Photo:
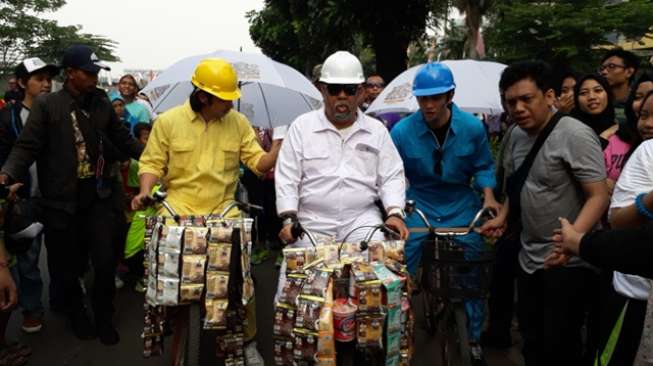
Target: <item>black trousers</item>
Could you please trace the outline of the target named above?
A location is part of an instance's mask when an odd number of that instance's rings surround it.
[[[592,269],[564,267],[546,270],[539,270],[530,275],[520,269],[518,281],[518,316],[523,339],[523,354],[526,366],[554,365],[559,366],[567,365],[574,366],[585,364],[583,352],[582,331],[589,308],[596,297],[597,274]]]
[[[110,321],[114,311],[113,302],[115,291],[116,250],[115,245],[117,232],[116,227],[119,213],[109,199],[95,199],[78,210],[76,214],[65,219],[57,218],[53,215],[66,216],[65,212],[49,212],[50,219],[46,219],[45,225],[46,245],[48,256],[48,264],[52,281],[56,283],[63,298],[63,310],[71,314],[83,309],[83,296],[78,279],[82,276],[86,261],[90,258],[95,273],[91,299],[96,322],[105,322]]]
[[[624,315],[622,326],[615,348],[608,364],[597,363],[600,366],[607,366],[632,365],[638,350],[643,329],[644,320],[646,315],[647,301],[643,300],[630,299],[620,294],[615,291],[611,281],[606,284],[607,294],[601,302],[599,325],[598,330],[599,334],[598,347],[598,356],[602,353],[606,346],[612,331],[615,326],[625,304],[628,302],[628,307]]]
[[[488,302],[489,314],[489,324],[487,332],[490,336],[500,337],[510,339],[511,335],[511,327],[514,310],[515,283],[519,269],[518,256],[521,246],[519,235],[514,235],[509,238],[505,236],[500,238],[496,244],[496,261],[493,270],[493,274]]]
[[[248,193],[248,197],[251,203],[262,206],[264,212],[253,211],[252,216],[256,219],[257,224],[255,236],[259,243],[265,243],[265,241],[274,242],[278,241],[278,235],[281,229],[281,222],[277,215],[276,208],[276,196],[274,180],[262,180],[249,170],[245,170],[242,181],[246,188]]]

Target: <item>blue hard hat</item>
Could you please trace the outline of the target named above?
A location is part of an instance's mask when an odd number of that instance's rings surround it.
[[[420,96],[425,96],[443,94],[456,88],[452,72],[449,67],[442,63],[427,63],[416,74],[413,84],[413,95],[417,97]]]

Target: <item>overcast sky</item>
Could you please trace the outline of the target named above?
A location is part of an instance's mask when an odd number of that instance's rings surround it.
[[[117,54],[123,62],[118,67],[127,68],[163,69],[180,59],[187,56],[205,53],[220,49],[238,50],[241,46],[244,52],[260,52],[250,38],[245,13],[251,10],[260,10],[263,6],[263,0],[116,0],[109,1],[87,0],[67,0],[67,4],[58,11],[44,16],[58,21],[60,25],[81,25],[83,32],[103,35],[118,42]]]

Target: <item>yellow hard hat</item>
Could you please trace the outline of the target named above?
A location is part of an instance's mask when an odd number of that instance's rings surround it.
[[[209,58],[201,61],[197,66],[192,77],[192,84],[198,88],[223,100],[232,101],[240,98],[241,94],[238,85],[237,75],[232,65],[224,59],[216,58]]]

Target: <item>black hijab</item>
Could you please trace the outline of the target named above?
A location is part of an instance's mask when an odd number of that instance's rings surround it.
[[[611,127],[616,123],[614,105],[614,98],[609,84],[605,78],[599,75],[591,74],[583,77],[578,81],[574,88],[574,96],[575,106],[570,115],[579,120],[594,130],[597,135],[599,135],[606,130]],[[598,115],[592,115],[581,110],[578,98],[581,87],[585,81],[592,79],[601,85],[606,92],[608,97],[607,107]]]

